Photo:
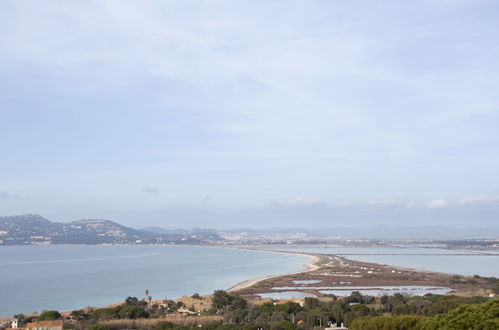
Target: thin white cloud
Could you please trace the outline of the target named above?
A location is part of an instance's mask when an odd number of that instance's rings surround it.
[[[440,212],[428,212],[430,217],[466,207],[479,211],[480,206],[496,203],[494,196],[476,196],[455,202],[452,196],[469,196],[469,191],[450,191],[449,180],[459,177],[461,187],[478,186],[488,192],[499,158],[493,153],[499,141],[495,130],[498,106],[496,89],[498,73],[497,20],[491,19],[489,7],[480,1],[446,0],[394,3],[387,12],[385,4],[365,1],[354,9],[348,2],[289,2],[283,12],[281,2],[257,1],[244,2],[154,1],[104,1],[64,2],[48,0],[42,3],[11,0],[0,4],[0,70],[13,75],[21,86],[17,92],[19,100],[38,100],[37,95],[44,95],[46,76],[55,73],[64,85],[47,88],[77,96],[90,89],[81,118],[97,110],[104,120],[116,121],[115,115],[102,110],[116,108],[120,101],[107,91],[119,91],[120,99],[127,91],[123,86],[135,91],[140,102],[148,101],[143,110],[138,107],[118,121],[125,127],[130,126],[140,134],[130,135],[130,129],[119,129],[115,139],[104,139],[122,143],[143,146],[130,151],[148,154],[143,165],[123,162],[124,171],[136,172],[125,179],[113,170],[114,186],[141,187],[143,182],[170,182],[160,193],[181,204],[199,200],[199,191],[210,191],[216,198],[209,205],[259,205],[271,200],[291,213],[299,207],[346,213],[362,210],[368,217],[385,212],[414,214],[429,209],[446,208]],[[51,155],[52,143],[43,143],[47,149],[30,152],[37,130],[30,129],[14,146],[28,155]],[[71,204],[78,194],[58,194],[49,179],[41,184],[57,202]],[[23,71],[35,72],[36,94],[26,94]],[[65,141],[87,143],[88,137],[62,131],[59,139],[63,150]],[[108,188],[108,196],[132,207],[133,203],[116,188]],[[443,199],[418,201],[400,200],[401,196],[425,196],[430,191]],[[38,108],[36,104],[12,103],[14,113]],[[49,177],[40,165],[31,171],[39,178]],[[163,207],[159,198],[143,198],[153,207]],[[159,194],[157,187],[138,188],[145,194]],[[100,158],[94,147],[80,157]],[[15,187],[21,176],[9,175],[13,181],[4,185]],[[8,192],[0,192],[0,200],[16,198]],[[65,162],[42,159],[53,168]],[[130,114],[143,111],[143,124]],[[94,188],[79,189],[80,196],[94,192]],[[52,96],[43,109],[54,108]],[[65,181],[81,180],[81,172]],[[100,167],[105,183],[111,177]],[[313,196],[318,199],[293,198],[300,195]],[[1,172],[11,173],[6,161]],[[262,190],[262,183],[276,188]],[[7,87],[13,80],[4,75]],[[70,108],[71,104],[60,104],[61,109]],[[459,7],[469,5],[473,13]],[[38,160],[23,163],[37,164]]]
[[[368,205],[377,206],[398,207],[412,208],[416,206],[418,204],[417,203],[413,201],[395,200],[372,200],[368,202]]]
[[[433,200],[427,203],[427,208],[430,209],[438,209],[443,208],[447,206],[447,202],[443,199],[435,199],[437,200]]]
[[[479,196],[476,196],[472,197],[464,198],[460,201],[460,204],[466,206],[473,206],[488,205],[492,205],[499,204],[499,195],[483,195]]]
[[[281,201],[271,204],[281,206],[288,207],[306,207],[322,205],[327,205],[325,202],[317,199],[297,198],[294,199]]]

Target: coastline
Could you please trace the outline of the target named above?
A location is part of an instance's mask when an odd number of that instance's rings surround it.
[[[364,286],[368,287],[390,285],[394,286],[413,285],[423,285],[425,281],[436,286],[448,286],[456,289],[458,294],[466,294],[473,291],[479,295],[487,295],[489,291],[478,292],[477,289],[488,288],[481,282],[486,279],[474,279],[470,276],[448,273],[435,272],[422,269],[406,268],[397,266],[352,260],[340,255],[302,252],[294,251],[283,251],[247,246],[213,246],[191,245],[167,245],[169,246],[207,248],[232,250],[300,256],[309,258],[307,263],[301,265],[301,270],[298,266],[306,260],[301,260],[292,268],[288,269],[289,273],[283,273],[272,275],[265,275],[255,278],[251,278],[235,284],[224,290],[232,293],[236,292],[246,298],[253,299],[258,293],[275,292],[275,287],[295,286],[292,280],[321,280],[321,286],[334,286],[342,281],[348,280],[351,286]],[[301,291],[313,291],[313,286],[301,285]],[[471,280],[480,282],[476,285],[466,284]],[[377,268],[372,274],[367,273],[367,269]],[[193,292],[187,292],[182,296],[177,296],[177,300]],[[456,287],[453,282],[457,277]],[[62,311],[70,310],[63,307]],[[239,281],[245,278],[240,276]]]
[[[299,291],[305,294],[311,294],[319,297],[325,295],[321,290],[333,289],[331,290],[368,289],[379,287],[396,287],[396,290],[415,290],[414,287],[420,287],[430,292],[436,288],[442,288],[450,290],[446,294],[466,296],[480,296],[489,297],[494,295],[493,281],[487,277],[454,274],[394,266],[384,264],[352,260],[342,256],[331,254],[319,254],[307,255],[316,257],[314,269],[301,271],[296,273],[278,276],[273,276],[244,282],[230,289],[248,299],[257,299],[263,293],[268,295]],[[321,285],[308,285],[306,281],[313,281]],[[298,281],[302,280],[303,284],[297,285]],[[295,252],[282,251],[287,254]],[[413,287],[409,289],[399,287]]]
[[[245,251],[275,253],[297,255],[308,257],[310,260],[309,262],[303,265],[304,269],[299,271],[285,274],[281,274],[275,275],[265,276],[254,279],[247,280],[234,285],[226,290],[229,292],[233,292],[238,291],[243,289],[247,289],[256,284],[262,281],[287,276],[305,273],[317,270],[320,266],[316,265],[319,261],[319,257],[316,255],[299,252],[277,251],[270,250],[264,249],[254,249],[242,247],[234,247],[232,248]]]
[[[240,276],[236,281],[228,281],[223,285],[213,285],[209,291],[200,292],[209,296],[214,290],[219,289],[230,290],[236,288],[247,287],[264,279],[284,276],[294,273],[299,273],[309,271],[315,268],[314,263],[318,258],[302,253],[283,253],[278,251],[274,251],[255,249],[247,249],[224,246],[183,245],[120,245],[118,246],[136,247],[134,246],[145,247],[188,248],[221,250],[232,251],[237,250],[251,252],[258,252],[267,254],[272,253],[275,259],[279,255],[295,255],[306,256],[307,259],[298,258],[296,261],[292,262],[292,267],[286,267],[287,262],[285,258],[277,258],[278,263],[284,265],[284,267],[277,267],[274,271],[273,276],[271,271],[265,267],[255,267],[253,274],[250,273],[245,276]],[[121,297],[110,299],[102,299],[105,301],[94,301],[84,302],[75,306],[63,304],[61,299],[62,304],[58,304],[50,306],[20,308],[12,312],[14,313],[23,313],[29,311],[40,311],[46,308],[57,310],[64,312],[85,308],[90,306],[96,308],[103,308],[112,305],[122,303]],[[196,288],[186,285],[184,291],[174,295],[166,295],[169,297],[176,300],[200,291]],[[110,245],[77,245],[55,244],[49,246],[62,248],[66,246],[97,247],[105,248]],[[159,299],[166,297],[160,294],[154,298]],[[256,256],[253,259],[267,258],[263,256]],[[123,299],[130,294],[128,292],[123,295]],[[0,315],[11,315],[8,313],[0,313]],[[220,254],[222,260],[224,254]],[[103,295],[104,298],[109,295]],[[254,276],[258,276],[255,280]]]

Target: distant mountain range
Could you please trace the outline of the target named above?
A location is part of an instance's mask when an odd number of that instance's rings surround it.
[[[209,244],[221,239],[216,233],[210,232],[209,233],[184,231],[180,232],[161,232],[139,230],[127,227],[112,221],[97,219],[87,219],[64,223],[52,222],[38,215],[30,214],[26,215],[21,215],[0,217],[0,245],[37,244],[161,244],[202,244],[204,243]]]
[[[356,240],[448,240],[499,239],[499,229],[489,228],[473,228],[463,229],[437,226],[417,227],[408,227],[374,226],[351,228],[346,227],[326,228],[278,228],[256,229],[244,228],[225,230],[203,229],[195,228],[191,230],[181,229],[166,229],[158,227],[148,227],[140,229],[130,228],[109,220],[93,219],[80,220],[66,223],[52,222],[38,215],[29,214],[12,216],[0,217],[0,245],[39,244],[248,244],[333,243],[351,239]]]

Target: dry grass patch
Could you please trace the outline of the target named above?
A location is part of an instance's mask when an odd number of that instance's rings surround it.
[[[191,309],[193,308],[196,312],[200,311],[202,312],[206,311],[210,309],[212,304],[211,295],[209,296],[201,296],[198,299],[187,296],[184,296],[178,299],[177,298],[177,302],[182,302],[187,308]]]
[[[152,327],[161,322],[167,321],[176,324],[188,326],[196,326],[200,324],[204,325],[215,322],[220,322],[224,319],[220,316],[209,316],[191,317],[187,317],[176,315],[166,315],[166,318],[152,319],[123,319],[103,321],[98,323],[108,327],[112,329],[136,329],[146,327]]]

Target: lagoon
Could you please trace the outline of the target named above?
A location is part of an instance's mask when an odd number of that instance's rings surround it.
[[[420,270],[425,270],[452,274],[467,275],[478,275],[488,277],[499,277],[499,250],[484,251],[470,250],[455,250],[432,248],[406,247],[359,247],[317,246],[296,246],[266,246],[264,249],[294,252],[330,254],[340,255],[348,259],[366,262],[389,265]]]

